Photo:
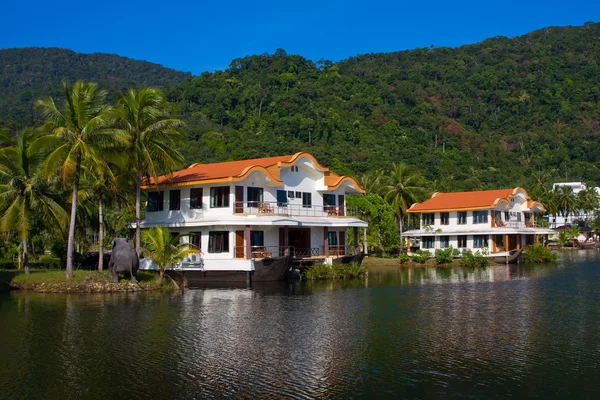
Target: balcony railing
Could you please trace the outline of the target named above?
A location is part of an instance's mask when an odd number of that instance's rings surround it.
[[[505,228],[529,228],[542,227],[540,223],[539,225],[536,221],[519,221],[515,220],[501,221],[497,220],[492,222],[492,227]]]
[[[271,202],[248,201],[250,202],[235,202],[233,206],[235,214],[257,215],[275,215],[296,216],[319,217],[359,217],[360,214],[355,207],[339,206],[320,206],[316,205],[306,206],[295,204]]]
[[[320,257],[325,256],[324,247],[302,248],[297,248],[290,246],[251,246],[250,250],[252,255],[248,258],[257,259],[280,257],[291,254],[296,258],[301,258]],[[329,246],[329,256],[343,256],[348,254],[348,245],[342,246],[335,245],[337,246]],[[234,246],[235,258],[246,258],[246,246]]]

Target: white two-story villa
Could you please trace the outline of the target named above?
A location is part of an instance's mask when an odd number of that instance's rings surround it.
[[[145,218],[140,224],[142,229],[165,225],[173,233],[189,233],[191,242],[201,250],[201,257],[192,257],[178,268],[195,272],[203,278],[217,280],[244,280],[250,276],[255,280],[280,280],[280,272],[289,269],[290,260],[310,258],[329,261],[356,253],[358,228],[367,228],[367,223],[359,219],[354,210],[346,206],[346,194],[365,192],[352,178],[339,175],[318,163],[314,157],[306,152],[293,155],[209,164],[198,163],[167,176],[161,176],[156,182],[152,180],[144,187],[148,197]],[[350,247],[346,240],[346,230],[354,227],[354,234]],[[286,269],[278,268],[281,263]]]
[[[415,244],[420,238],[420,249],[432,251],[451,247],[463,250],[470,249],[474,252],[486,247],[493,257],[508,255],[511,250],[520,249],[527,245],[539,243],[548,243],[548,236],[555,234],[551,229],[539,226],[538,221],[545,209],[541,203],[532,200],[523,188],[449,193],[434,193],[429,200],[413,205],[407,212],[420,214],[420,229],[405,232],[404,235]]]

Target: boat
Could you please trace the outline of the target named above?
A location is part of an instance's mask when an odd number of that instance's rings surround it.
[[[498,256],[490,257],[491,261],[495,263],[502,264],[508,264],[515,263],[519,260],[518,259],[522,253],[523,249],[514,249],[516,250],[512,250],[505,255],[503,256]]]
[[[347,255],[336,258],[331,261],[335,264],[349,264],[355,262],[356,262],[360,265],[362,262],[365,256],[365,254],[361,252],[357,254]]]
[[[286,255],[286,256],[267,258],[254,261],[254,270],[250,271],[228,270],[205,270],[202,268],[184,268],[180,267],[167,270],[166,273],[174,279],[179,279],[184,278],[190,284],[196,285],[206,283],[253,282],[262,282],[279,281],[284,280],[288,277],[293,260],[293,255]]]

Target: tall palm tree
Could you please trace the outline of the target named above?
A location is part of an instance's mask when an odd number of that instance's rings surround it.
[[[171,235],[167,227],[157,227],[143,231],[143,237],[146,252],[149,258],[156,263],[159,269],[159,282],[162,282],[165,270],[176,265],[180,261],[191,254],[197,254],[198,250],[192,245],[188,243],[179,241],[182,237],[189,236],[189,234]]]
[[[98,89],[97,84],[77,81],[71,90],[67,83],[63,81],[63,88],[66,99],[64,112],[60,111],[51,97],[38,100],[35,105],[41,112],[43,117],[46,121],[45,128],[49,130],[58,142],[57,147],[47,157],[43,171],[51,175],[58,167],[65,183],[72,181],[72,194],[67,253],[66,272],[67,278],[73,277],[73,263],[75,228],[78,199],[79,183],[81,176],[82,162],[93,163],[100,163],[99,149],[110,147],[124,142],[124,137],[119,130],[110,128],[115,118],[112,108],[105,104],[106,91]]]
[[[424,200],[428,192],[426,187],[427,183],[420,173],[417,169],[404,163],[393,164],[390,173],[381,189],[385,200],[390,204],[397,218],[401,247],[402,245],[402,235],[403,219],[407,213],[408,208],[415,203]]]
[[[585,215],[589,217],[591,212],[597,210],[600,206],[600,197],[598,193],[594,187],[591,187],[580,191],[577,195],[577,208],[583,211]],[[591,217],[593,218],[593,214]]]
[[[385,172],[382,170],[376,170],[363,175],[359,177],[359,183],[362,188],[366,191],[366,194],[378,193],[381,189],[382,184],[385,177]]]
[[[136,248],[139,253],[141,247],[140,240],[141,185],[145,178],[151,177],[157,179],[159,173],[169,173],[181,167],[183,162],[183,157],[180,152],[176,150],[176,143],[184,137],[180,129],[185,124],[177,119],[168,119],[168,104],[163,93],[157,89],[149,88],[143,88],[137,92],[133,90],[119,97],[119,104],[122,122],[128,137],[127,147],[126,151],[130,161],[129,170],[135,179],[136,201],[135,223],[136,227]]]
[[[0,210],[3,215],[0,219],[0,230],[4,232],[17,231],[21,242],[22,257],[25,273],[29,275],[28,242],[31,229],[36,219],[44,222],[60,235],[66,226],[68,219],[67,213],[58,202],[58,195],[52,191],[49,181],[40,175],[40,167],[46,153],[47,137],[39,136],[32,130],[24,130],[17,133],[16,142],[0,148]]]
[[[572,187],[568,186],[559,186],[556,191],[556,201],[558,208],[562,216],[565,217],[565,224],[570,213],[577,213],[577,198],[574,192]]]

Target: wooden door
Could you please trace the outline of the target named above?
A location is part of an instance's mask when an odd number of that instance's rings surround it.
[[[342,216],[344,216],[344,210],[345,200],[345,196],[343,195],[338,195],[338,211],[337,215]]]
[[[235,213],[243,213],[244,211],[244,199],[243,194],[244,196],[244,191],[242,186],[235,186]]]
[[[346,234],[345,232],[346,231],[340,231],[339,234],[338,246],[339,245],[338,251],[338,255],[345,255]]]
[[[244,231],[239,229],[236,233],[235,255],[236,258],[244,258]]]

